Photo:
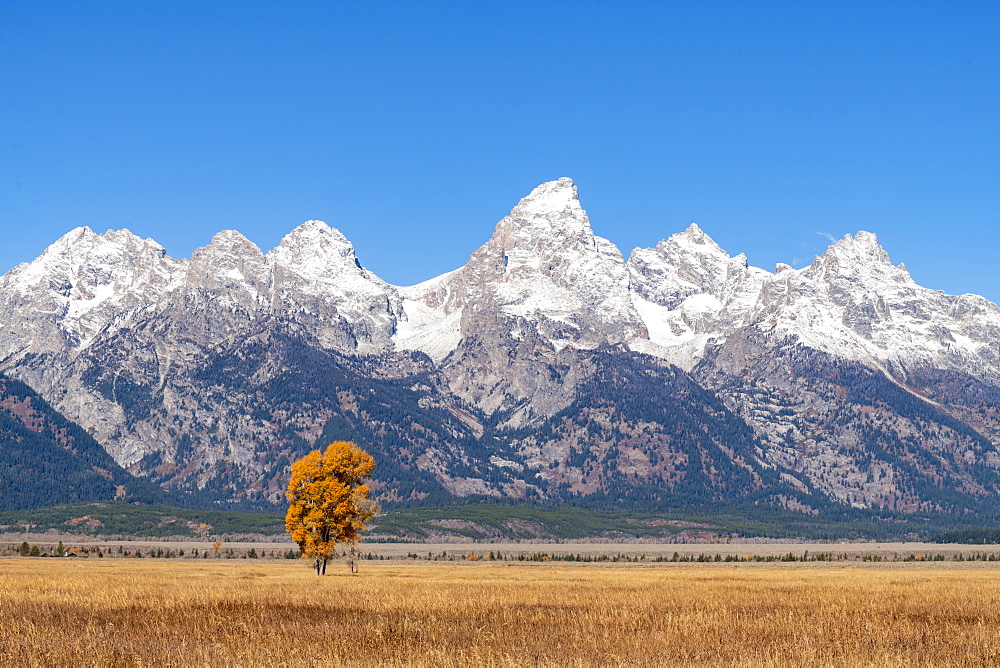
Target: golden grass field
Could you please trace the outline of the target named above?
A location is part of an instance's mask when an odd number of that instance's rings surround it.
[[[4,665],[207,665],[215,666],[406,665],[517,666],[528,665],[645,665],[976,666],[1000,664],[1000,570],[983,565],[834,567],[813,564],[771,568],[747,566],[563,566],[478,563],[361,564],[360,574],[352,576],[338,563],[326,577],[316,577],[305,562],[102,560],[0,559],[0,656]]]

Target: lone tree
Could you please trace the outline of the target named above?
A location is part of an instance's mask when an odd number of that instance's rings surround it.
[[[293,464],[287,494],[290,505],[286,517],[286,529],[305,555],[314,560],[316,575],[324,575],[328,559],[336,555],[337,542],[350,544],[350,569],[354,572],[354,547],[367,523],[379,510],[378,505],[369,499],[369,486],[362,481],[369,477],[375,465],[374,459],[353,442],[338,441],[330,444],[324,452],[313,451]]]

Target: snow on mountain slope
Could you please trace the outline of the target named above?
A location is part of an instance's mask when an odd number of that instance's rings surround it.
[[[540,185],[520,201],[497,225],[490,240],[474,252],[464,267],[426,282],[399,290],[404,297],[405,316],[399,322],[395,339],[399,348],[423,350],[439,361],[456,348],[463,337],[484,335],[503,321],[495,335],[524,339],[526,326],[556,350],[569,346],[580,349],[592,349],[604,343],[620,343],[646,334],[642,320],[632,304],[628,291],[628,280],[621,252],[610,242],[594,235],[572,179],[563,178]]]
[[[467,336],[481,333],[487,320],[509,318],[505,335],[523,339],[527,327],[554,348],[590,349],[606,343],[620,343],[691,369],[708,348],[749,325],[844,358],[899,370],[916,367],[958,370],[992,382],[1000,377],[1000,308],[976,295],[951,296],[918,286],[902,266],[894,267],[872,233],[849,234],[803,270],[780,266],[775,274],[749,266],[743,254],[731,257],[695,225],[649,248],[633,250],[626,264],[615,245],[594,235],[572,180],[564,178],[539,185],[497,224],[492,238],[474,253],[465,267],[417,285],[397,289],[362,267],[349,240],[321,221],[308,221],[293,230],[267,255],[236,231],[221,232],[187,261],[171,259],[160,245],[124,230],[95,234],[86,227],[68,232],[33,262],[20,265],[0,279],[0,360],[31,352],[79,351],[108,327],[115,328],[130,314],[199,309],[202,303],[224,315],[225,303],[245,314],[276,313],[312,328],[323,346],[364,354],[390,350],[423,350],[439,363]]]
[[[150,308],[183,279],[185,264],[167,256],[163,247],[150,239],[141,239],[127,230],[111,231],[97,235],[85,226],[69,232],[50,246],[34,262],[18,265],[0,279],[0,294],[4,298],[0,307],[0,359],[26,352],[39,353],[83,348],[97,335],[132,310]]]
[[[981,379],[1000,381],[1000,308],[981,297],[973,295],[952,296],[916,285],[903,265],[893,266],[874,234],[862,231],[853,237],[849,234],[831,246],[807,268],[779,272],[765,286],[756,314],[756,323],[761,330],[796,337],[803,344],[831,354],[877,366],[886,365],[897,373],[916,368],[936,368],[963,371]]]
[[[693,223],[688,229],[658,243],[654,249],[634,249],[628,261],[628,270],[633,302],[651,334],[647,340],[636,338],[629,342],[631,349],[664,358],[689,371],[711,342],[718,341],[747,324],[762,289],[771,274],[763,270],[748,266],[745,255],[731,257]]]
[[[720,342],[743,327],[753,327],[780,337],[792,337],[805,346],[882,369],[905,373],[907,368],[937,368],[961,371],[994,382],[1000,379],[1000,308],[976,295],[951,296],[916,285],[903,265],[893,266],[874,234],[865,231],[846,236],[800,271],[780,264],[774,274],[747,265],[745,256],[730,257],[694,225],[651,248],[634,250],[628,264],[634,303],[651,333],[647,341],[637,337],[628,343],[633,350],[659,356],[689,370],[703,356],[707,346]]]
[[[285,236],[276,248],[266,254],[273,271],[275,308],[284,310],[292,318],[316,328],[320,341],[329,347],[354,350],[360,353],[372,353],[386,350],[391,344],[391,337],[402,309],[397,289],[362,267],[352,244],[337,230],[320,221],[312,220],[304,223]]]
[[[170,258],[161,245],[123,230],[95,234],[88,228],[77,228],[55,242],[32,262],[20,265],[0,279],[0,360],[26,353],[54,353],[83,349],[102,333],[108,334],[127,320],[158,314],[178,321],[186,336],[199,346],[239,331],[239,323],[262,314],[279,314],[311,327],[323,345],[347,352],[377,352],[389,348],[396,317],[402,312],[397,290],[360,266],[351,244],[340,232],[319,221],[308,221],[291,232],[267,255],[243,235],[231,230],[216,234],[209,245],[195,250],[189,261]]]
[[[311,220],[298,226],[282,239],[278,246],[267,254],[267,258],[274,271],[276,287],[279,299],[283,296],[291,301],[285,306],[291,307],[306,294],[357,308],[363,300],[383,299],[395,289],[361,266],[353,246],[341,232],[321,221]]]
[[[557,442],[592,447],[592,431],[581,422],[547,423],[564,409],[598,411],[609,424],[621,424],[617,392],[602,394],[600,407],[586,397],[611,379],[632,385],[631,412],[642,413],[647,387],[703,389],[671,400],[698,404],[715,395],[745,424],[747,455],[847,503],[917,508],[930,493],[895,488],[917,477],[932,488],[941,470],[962,479],[970,494],[993,488],[972,469],[991,458],[1000,428],[995,410],[1000,384],[1000,308],[979,296],[951,296],[918,286],[902,266],[893,266],[872,233],[847,236],[802,270],[780,265],[771,274],[727,253],[695,225],[625,259],[612,243],[595,235],[571,179],[541,184],[517,204],[463,267],[412,287],[391,286],[361,266],[351,242],[321,221],[306,221],[267,254],[236,231],[222,231],[188,260],[172,260],[159,245],[122,230],[98,235],[83,227],[68,233],[36,259],[0,277],[0,370],[29,384],[58,410],[87,429],[118,462],[201,485],[231,465],[235,490],[266,469],[269,491],[280,490],[280,465],[270,449],[287,447],[291,433],[311,444],[333,415],[361,417],[354,398],[331,392],[331,377],[346,394],[364,386],[373,411],[406,404],[407,392],[419,392],[418,408],[440,410],[440,452],[449,438],[478,438],[515,429],[570,429],[538,437],[540,452]],[[691,435],[661,412],[639,416],[661,431],[668,464]],[[621,459],[599,469],[600,475],[654,469],[656,464],[633,465],[648,455],[625,448]],[[909,453],[914,443],[943,457],[913,473]],[[424,430],[405,428],[397,442],[425,454]],[[608,429],[602,448],[649,436],[637,421],[631,437]],[[294,420],[266,396],[307,406]],[[892,461],[880,458],[876,443],[896,443]],[[624,352],[621,346],[669,361],[684,370]],[[458,480],[446,464],[434,464],[433,475]],[[499,461],[515,461],[513,450],[490,452]],[[564,461],[553,457],[545,466],[576,471]],[[293,387],[285,374],[302,372]]]
[[[259,248],[239,232],[228,230],[216,233],[209,245],[195,250],[189,262],[185,282],[187,287],[216,294],[218,299],[243,304],[251,308],[268,305],[271,291],[271,273],[266,258]]]
[[[570,179],[562,178],[538,186],[498,223],[491,239],[473,254],[462,273],[468,309],[506,314],[536,327],[539,335],[557,348],[569,345],[579,348],[593,348],[604,343],[621,343],[637,336],[645,336],[645,328],[629,297],[627,273],[621,253],[612,243],[593,234],[587,214],[580,205],[576,187]]]
[[[398,289],[402,302],[402,313],[397,322],[393,339],[397,348],[401,350],[418,350],[426,353],[436,362],[440,362],[457,347],[461,339],[461,326],[463,307],[455,304],[451,297],[454,283],[460,280],[460,269],[418,284]]]

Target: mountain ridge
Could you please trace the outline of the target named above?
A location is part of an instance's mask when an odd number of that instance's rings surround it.
[[[385,498],[406,501],[474,495],[531,499],[655,499],[704,498],[717,502],[718,471],[751,476],[754,502],[810,513],[832,504],[906,512],[973,509],[993,502],[1000,487],[1000,418],[992,398],[1000,395],[1000,309],[980,296],[949,296],[917,285],[902,265],[894,266],[873,233],[847,234],[801,270],[778,264],[773,273],[749,265],[744,255],[731,256],[696,225],[625,257],[613,243],[595,235],[572,180],[563,178],[540,185],[519,201],[463,266],[413,286],[393,286],[363,267],[349,239],[322,221],[303,222],[266,253],[237,231],[222,231],[185,261],[171,258],[159,244],[124,231],[71,230],[36,259],[0,276],[0,372],[24,382],[94,437],[121,465],[170,489],[214,490],[222,498],[280,503],[281,480],[294,456],[335,435],[334,424],[377,447],[388,471],[376,485]],[[681,404],[653,395],[684,387]],[[618,398],[601,389],[629,378]],[[623,391],[634,384],[647,388],[645,399]],[[728,434],[742,444],[737,450],[712,434]]]

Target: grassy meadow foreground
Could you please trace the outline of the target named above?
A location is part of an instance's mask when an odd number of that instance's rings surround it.
[[[1000,663],[1000,572],[991,564],[905,564],[834,567],[818,564],[772,567],[747,565],[567,566],[478,563],[364,564],[355,577],[334,565],[333,575],[318,577],[302,562],[89,560],[85,563],[49,560],[0,559],[0,654],[8,665],[536,665],[696,664],[711,665],[983,665]]]

